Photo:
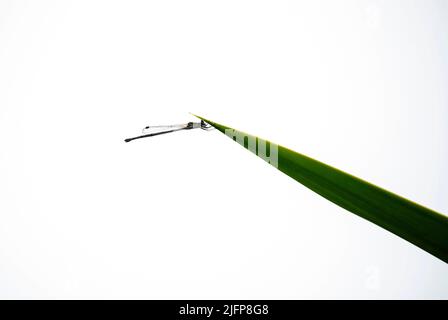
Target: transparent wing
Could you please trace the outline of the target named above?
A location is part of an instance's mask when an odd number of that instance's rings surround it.
[[[184,129],[188,128],[188,124],[179,124],[177,125],[167,125],[151,126],[147,126],[142,129],[142,134],[151,134],[155,133],[166,132],[176,130]]]

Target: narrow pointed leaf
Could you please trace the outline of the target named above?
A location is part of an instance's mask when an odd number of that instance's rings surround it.
[[[198,116],[200,118],[273,165],[279,170],[330,201],[363,218],[395,234],[448,263],[448,218],[444,215],[427,208],[335,168],[306,156],[270,142]]]

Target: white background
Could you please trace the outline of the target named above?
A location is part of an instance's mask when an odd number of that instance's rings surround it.
[[[218,132],[188,131],[125,144],[122,139],[139,133],[144,125],[183,123],[195,119],[187,112],[194,112],[215,121],[269,139],[358,176],[445,214],[448,210],[448,124],[448,3],[444,1],[10,1],[0,0],[0,298],[250,298],[254,299],[343,298],[448,298],[448,265],[392,234],[332,204],[271,167]]]

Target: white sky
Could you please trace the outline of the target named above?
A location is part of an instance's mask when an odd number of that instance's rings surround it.
[[[189,111],[276,142],[344,170],[443,213],[448,214],[448,142],[448,64],[448,3],[444,1],[83,1],[0,1],[0,298],[242,298],[249,299],[350,298],[448,298],[448,269],[447,264],[380,228],[336,206],[272,168],[218,132],[188,131],[125,144],[122,139],[139,133],[144,125],[171,124],[194,120]]]

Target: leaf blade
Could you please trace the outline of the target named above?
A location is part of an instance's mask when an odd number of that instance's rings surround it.
[[[408,241],[444,261],[448,264],[448,218],[444,215],[409,200],[345,172],[282,146],[278,145],[278,160],[276,168],[328,200]],[[238,134],[245,136],[250,140],[261,141],[258,137],[254,136],[197,116],[225,134],[227,130],[233,130]],[[258,155],[256,150],[250,150]]]

